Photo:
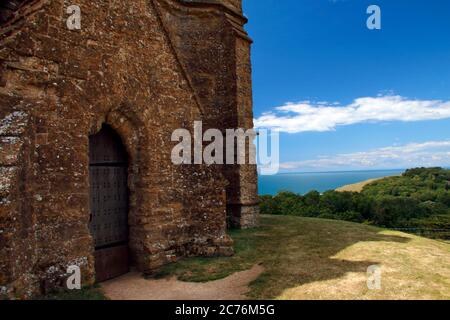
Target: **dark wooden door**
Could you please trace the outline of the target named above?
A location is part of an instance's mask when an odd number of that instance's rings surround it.
[[[103,126],[100,132],[90,137],[89,141],[90,145],[89,151],[90,165],[89,169],[90,187],[90,231],[93,237],[95,246],[95,265],[97,282],[105,281],[123,274],[129,271],[128,252],[128,216],[127,155],[119,136],[109,126]]]

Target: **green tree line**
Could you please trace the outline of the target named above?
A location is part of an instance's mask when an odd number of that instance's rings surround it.
[[[414,168],[406,171],[400,176],[386,178],[366,185],[360,193],[354,192],[339,192],[332,190],[321,193],[314,191],[302,195],[286,191],[281,192],[274,196],[268,195],[260,196],[260,210],[262,214],[291,215],[342,220],[376,225],[382,227],[402,229],[435,238],[450,239],[450,170],[441,168]]]

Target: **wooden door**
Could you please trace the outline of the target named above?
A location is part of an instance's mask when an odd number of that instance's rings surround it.
[[[129,272],[128,243],[128,215],[127,154],[119,136],[109,126],[104,126],[99,133],[90,137],[89,157],[90,161],[89,171],[90,187],[90,223],[89,228],[95,244],[95,265],[97,282],[104,281]]]

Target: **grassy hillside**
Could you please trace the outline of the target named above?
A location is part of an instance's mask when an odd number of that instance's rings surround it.
[[[363,192],[369,195],[378,196],[386,195],[384,196],[410,197],[416,198],[422,201],[434,201],[448,205],[450,205],[450,195],[448,192],[450,189],[450,170],[441,168],[415,168],[406,170],[401,176],[397,176],[389,177],[379,180],[367,185],[363,188]]]
[[[234,272],[249,269],[256,264],[260,264],[265,268],[265,272],[251,284],[250,298],[265,299],[270,298],[281,299],[450,299],[450,244],[399,232],[389,231],[365,225],[341,221],[287,216],[263,215],[261,228],[250,230],[232,230],[231,235],[235,241],[236,255],[230,258],[190,258],[165,267],[158,276],[175,275],[186,281],[206,281],[226,277]],[[369,265],[381,265],[382,277],[382,290],[368,290],[366,272]]]

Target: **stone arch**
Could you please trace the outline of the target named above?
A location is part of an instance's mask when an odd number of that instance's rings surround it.
[[[105,124],[114,130],[120,137],[128,156],[128,198],[129,202],[128,207],[128,216],[129,236],[130,264],[135,266],[141,247],[139,237],[137,234],[136,222],[138,214],[140,193],[137,186],[139,182],[139,171],[142,161],[141,149],[142,139],[141,140],[142,131],[146,130],[145,125],[141,118],[135,110],[134,105],[123,102],[116,106],[109,108],[105,114],[92,119],[89,131],[87,135],[89,136],[99,132]]]

